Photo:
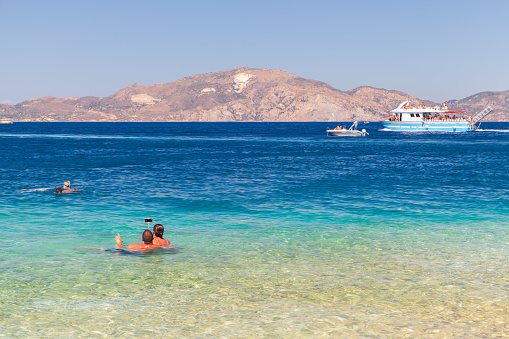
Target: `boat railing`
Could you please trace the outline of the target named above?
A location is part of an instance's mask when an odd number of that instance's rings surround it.
[[[348,130],[350,131],[356,129],[357,129],[358,121],[355,121],[352,125]]]
[[[464,117],[450,118],[444,118],[438,117],[440,118],[423,118],[423,122],[430,122],[428,121],[435,122],[440,122],[438,121],[447,122],[468,122],[469,120]]]

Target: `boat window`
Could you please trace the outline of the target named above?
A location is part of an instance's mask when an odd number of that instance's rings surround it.
[[[412,117],[414,117],[414,114],[412,113],[409,115]]]
[[[420,117],[420,114],[416,114],[416,117]]]

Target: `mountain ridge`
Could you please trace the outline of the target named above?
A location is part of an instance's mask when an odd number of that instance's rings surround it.
[[[431,105],[438,104],[428,100],[422,100],[397,90],[389,90],[367,86],[362,86],[346,91],[342,91],[318,80],[308,79],[281,70],[248,68],[243,66],[235,69],[201,74],[185,77],[169,83],[155,84],[144,86],[139,83],[135,83],[120,90],[105,98],[90,96],[79,98],[72,97],[58,98],[51,96],[30,99],[14,105],[0,104],[0,118],[7,118],[16,121],[325,121],[377,121],[385,119],[389,111],[405,100]],[[481,92],[463,99],[448,101],[458,110],[466,110],[474,114],[488,105],[493,106],[494,112],[487,117],[486,121],[509,121],[509,91],[502,92]]]

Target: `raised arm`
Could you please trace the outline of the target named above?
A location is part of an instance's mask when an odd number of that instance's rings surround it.
[[[117,234],[117,236],[115,238],[116,244],[117,242],[117,247],[121,248],[123,247],[122,244],[123,246],[123,241],[119,234]]]

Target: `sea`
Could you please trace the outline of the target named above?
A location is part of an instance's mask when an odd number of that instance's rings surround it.
[[[166,338],[480,338],[509,336],[509,123],[483,122],[479,131],[467,133],[388,132],[377,122],[358,123],[370,134],[364,137],[328,137],[325,129],[352,123],[231,123],[125,123],[18,122],[0,127],[0,338],[107,338],[111,337]],[[143,230],[161,222],[174,249],[145,253],[115,252],[115,235],[120,234],[125,244],[140,243]],[[67,181],[80,192],[57,195],[53,190]]]

